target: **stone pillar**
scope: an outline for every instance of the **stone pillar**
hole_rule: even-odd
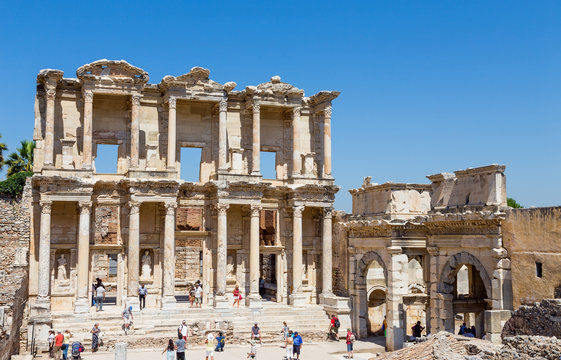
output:
[[[131,137],[130,160],[130,167],[134,169],[138,168],[139,164],[139,140],[140,134],[139,123],[140,101],[141,96],[137,94],[131,96]]]
[[[79,221],[78,248],[78,257],[77,264],[78,268],[77,281],[77,298],[75,302],[75,313],[85,313],[89,312],[90,305],[89,292],[89,258],[90,236],[90,227],[91,209],[92,203],[89,201],[82,201],[78,203],[80,212]]]
[[[136,201],[129,201],[129,233],[127,255],[128,272],[127,293],[127,306],[132,306],[134,310],[140,311],[139,304],[138,294],[139,282],[139,263],[140,251],[139,247],[140,235],[139,220],[140,216],[140,203]]]
[[[323,141],[323,156],[324,161],[323,177],[331,177],[332,166],[331,165],[331,119],[332,109],[330,105],[324,111]]]
[[[396,246],[392,246],[387,249],[390,255],[390,260],[388,266],[388,288],[386,300],[386,318],[388,325],[386,340],[386,347],[388,351],[394,351],[402,348],[406,333],[406,322],[403,305],[403,296],[408,294],[408,260],[407,255],[403,254],[401,247]]]
[[[219,149],[218,170],[226,170],[227,156],[228,152],[227,139],[227,99],[222,99],[219,103],[219,135],[218,139],[219,145]]]
[[[437,246],[428,246],[427,251],[430,257],[429,262],[430,280],[428,292],[429,296],[429,305],[427,308],[426,316],[427,322],[427,333],[436,333],[444,329],[441,325],[441,320],[439,314],[439,310],[441,306],[440,300],[438,298],[438,282],[440,277],[439,270],[439,251]]]
[[[45,84],[46,92],[46,114],[45,137],[45,141],[44,166],[54,166],[54,122],[55,106],[56,88],[56,84],[49,84]]]
[[[292,122],[293,144],[293,149],[292,156],[293,168],[292,172],[293,176],[297,176],[301,174],[302,167],[301,160],[301,154],[300,143],[301,139],[300,132],[300,121],[301,107],[297,106],[292,109]]]
[[[252,205],[251,208],[250,235],[250,251],[249,255],[250,277],[250,290],[249,303],[251,307],[261,307],[261,297],[259,293],[259,278],[260,274],[259,263],[259,246],[260,248],[259,229],[260,213],[262,208],[260,206]]]
[[[303,260],[302,241],[302,213],[304,209],[304,206],[295,206],[293,209],[293,254],[292,258],[293,282],[293,289],[289,297],[291,305],[301,305],[305,304],[305,298],[302,291],[302,264]]]
[[[321,298],[329,297],[330,296],[334,296],[332,289],[332,214],[333,208],[325,208],[323,211],[323,222],[322,245],[322,289]]]
[[[92,151],[93,143],[92,145],[93,132],[92,128],[93,114],[93,99],[94,95],[92,90],[83,91],[83,132],[82,155],[82,161],[84,169],[92,169]]]
[[[175,212],[177,205],[176,203],[166,203],[165,206],[166,210],[164,230],[164,241],[163,264],[163,292],[162,309],[175,308],[176,303],[175,294]]]
[[[168,100],[168,137],[167,160],[167,165],[168,169],[175,169],[176,163],[176,98],[171,96]]]
[[[253,102],[253,108],[252,112],[253,116],[253,125],[252,129],[253,133],[252,155],[252,175],[260,175],[260,153],[261,149],[260,134],[260,105],[255,99]]]
[[[218,203],[216,206],[218,214],[217,219],[217,258],[216,281],[216,288],[215,307],[228,307],[228,302],[226,296],[226,286],[227,264],[227,211],[230,205],[222,203]]]
[[[50,266],[51,228],[51,211],[52,201],[48,200],[41,200],[40,203],[41,209],[40,232],[39,255],[38,293],[38,297],[37,301],[49,304],[50,305],[49,295],[50,285],[50,273],[51,275]]]

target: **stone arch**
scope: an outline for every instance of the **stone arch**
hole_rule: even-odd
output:
[[[488,299],[492,296],[492,283],[487,271],[481,262],[473,255],[467,252],[461,252],[450,257],[442,270],[438,286],[438,292],[444,294],[451,294],[454,290],[454,284],[456,275],[462,264],[468,264],[474,266],[478,273],[485,287]]]
[[[386,287],[387,287],[387,268],[385,263],[382,258],[377,252],[373,251],[369,251],[363,255],[359,262],[357,274],[358,274],[357,285],[362,285],[366,286],[367,277],[367,273],[369,268],[372,261],[377,261],[383,269]]]

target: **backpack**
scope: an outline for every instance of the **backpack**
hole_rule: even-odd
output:
[[[340,322],[338,318],[336,318],[334,322],[334,327],[339,328],[340,326]]]
[[[356,338],[353,332],[350,337],[350,341],[351,343],[355,342]]]
[[[177,330],[178,332],[178,337],[183,338],[182,331],[182,325],[180,325]]]

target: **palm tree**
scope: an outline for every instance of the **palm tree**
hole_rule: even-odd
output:
[[[2,142],[0,142],[0,169],[1,171],[5,163],[5,161],[3,153],[5,150],[6,152],[8,148],[6,144]],[[0,138],[2,138],[2,136],[0,133]]]
[[[35,146],[35,142],[33,141],[25,140],[21,142],[21,147],[17,147],[16,151],[10,154],[6,163],[8,167],[7,175],[10,176],[22,171],[32,171],[33,167],[33,154]]]

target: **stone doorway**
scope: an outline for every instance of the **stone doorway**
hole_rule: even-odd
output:
[[[264,288],[260,287],[260,294],[263,300],[268,301],[277,301],[278,286],[277,277],[277,255],[273,253],[260,253],[260,276],[264,281]]]
[[[371,290],[368,299],[368,311],[367,332],[368,336],[375,336],[384,335],[383,323],[386,315],[386,293],[385,288],[378,287]]]

